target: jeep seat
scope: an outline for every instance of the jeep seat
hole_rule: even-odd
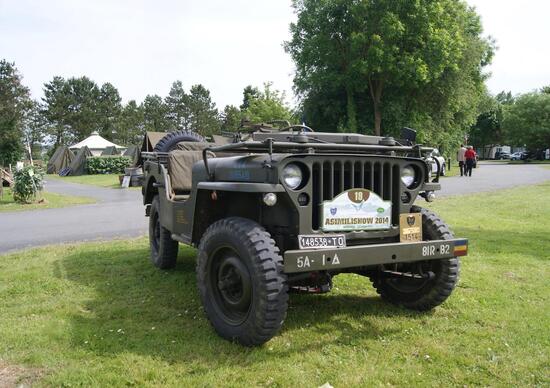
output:
[[[171,187],[170,198],[174,200],[183,200],[187,199],[192,188],[192,166],[198,161],[202,160],[202,150],[210,145],[206,143],[189,143],[194,145],[188,148],[195,148],[195,149],[187,150],[179,149],[169,152],[168,157],[168,171]],[[209,152],[209,157],[215,157],[215,153]],[[178,148],[187,146],[179,142]],[[196,149],[200,147],[200,144],[202,144],[202,149]]]

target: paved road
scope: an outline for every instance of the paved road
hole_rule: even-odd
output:
[[[52,192],[85,196],[96,198],[98,202],[94,204],[55,209],[50,209],[22,212],[0,213],[0,254],[10,251],[30,247],[65,242],[111,239],[145,235],[147,231],[147,219],[144,215],[144,208],[141,203],[141,194],[139,190],[111,189],[63,182],[59,180],[51,180],[46,183],[46,190]],[[491,163],[479,165],[472,177],[457,177],[441,178],[443,190],[436,195],[440,196],[461,195],[465,194],[503,189],[515,186],[535,184],[550,179],[550,170],[536,165],[510,165]]]
[[[67,207],[63,208],[18,212],[0,213],[0,253],[16,250],[28,247],[67,242],[97,240],[103,240],[144,235],[147,230],[147,219],[144,215],[144,208],[141,201],[141,191],[134,189],[113,189],[63,182],[59,180],[48,180],[45,185],[45,190],[50,192],[95,198],[98,202],[93,204]]]
[[[550,179],[550,169],[542,167],[545,165],[512,165],[495,162],[481,162],[473,172],[472,177],[455,177],[441,178],[442,190],[436,193],[437,196],[463,195],[481,192],[496,191],[516,186],[536,184]]]

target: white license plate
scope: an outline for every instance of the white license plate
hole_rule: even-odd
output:
[[[341,234],[335,234],[331,235],[298,235],[299,249],[311,249],[334,248],[339,248],[346,247],[346,242],[345,235]]]

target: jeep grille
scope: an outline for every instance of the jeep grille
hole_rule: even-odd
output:
[[[385,200],[391,200],[393,204],[392,211],[392,224],[398,224],[400,196],[400,164],[396,161],[369,159],[369,161],[341,158],[337,160],[329,160],[314,162],[312,172],[312,230],[318,230],[320,226],[320,214],[322,202],[332,199],[343,191],[354,188],[363,188],[373,191]]]

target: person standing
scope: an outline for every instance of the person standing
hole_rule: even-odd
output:
[[[468,146],[464,155],[465,159],[465,163],[466,167],[465,171],[465,175],[471,177],[474,164],[475,164],[476,154],[472,146]]]
[[[460,175],[463,176],[465,175],[465,154],[467,150],[464,146],[465,145],[461,144],[460,148],[457,153],[457,159],[460,171]]]

